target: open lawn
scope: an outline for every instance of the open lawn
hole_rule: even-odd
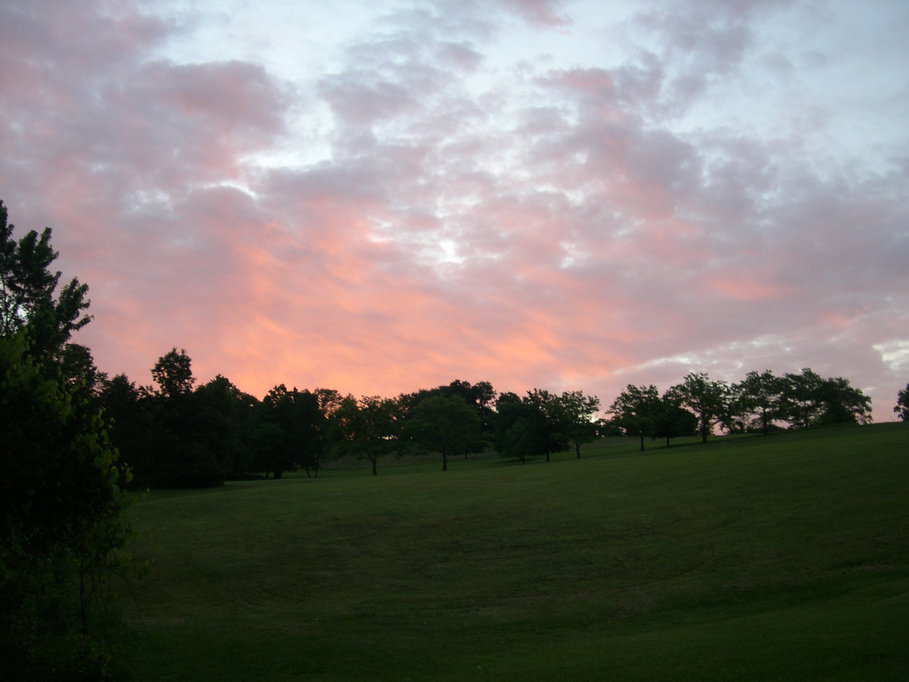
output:
[[[387,463],[374,478],[365,462],[354,469],[331,469],[315,480],[301,476],[231,484],[215,490],[150,492],[130,510],[139,536],[132,544],[133,556],[151,567],[122,605],[136,631],[134,668],[138,680],[598,680],[602,679],[795,680],[904,680],[909,672],[909,425],[884,424],[726,439],[664,448],[659,440],[640,453],[635,439],[590,445],[579,461],[570,453],[521,465],[491,457],[452,461],[444,474],[437,459]]]

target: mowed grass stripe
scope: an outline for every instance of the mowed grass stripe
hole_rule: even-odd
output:
[[[135,601],[125,603],[138,629],[137,676],[141,679],[553,679],[599,679],[608,674],[621,679],[853,679],[860,669],[879,679],[902,677],[909,665],[902,643],[909,641],[909,509],[905,501],[909,429],[900,423],[740,438],[665,448],[654,442],[641,454],[635,441],[592,445],[579,461],[567,453],[548,464],[539,460],[522,465],[484,457],[452,461],[446,474],[428,461],[388,465],[374,478],[364,469],[327,472],[321,477],[235,483],[216,490],[149,493],[132,511],[140,535],[132,549],[137,559],[151,561],[149,576],[135,586]]]

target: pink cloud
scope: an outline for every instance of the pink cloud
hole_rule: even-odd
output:
[[[559,12],[564,4],[563,0],[502,0],[505,7],[516,13],[529,23],[546,26],[560,26],[570,24],[571,20],[568,16]]]
[[[145,15],[125,2],[114,16],[90,4],[55,15],[49,4],[19,3],[0,8],[3,92],[22,91],[22,98],[0,97],[0,185],[14,221],[24,228],[52,224],[63,267],[90,284],[95,320],[82,334],[102,368],[146,383],[154,360],[173,346],[187,348],[201,381],[221,373],[258,396],[277,383],[385,396],[458,379],[490,380],[500,390],[581,388],[609,402],[626,383],[656,383],[664,388],[699,368],[730,378],[767,366],[783,372],[807,366],[877,388],[884,404],[898,381],[876,347],[905,339],[907,275],[905,168],[890,175],[819,171],[785,143],[736,131],[707,129],[683,134],[664,123],[696,97],[701,83],[682,93],[682,80],[699,61],[723,58],[737,69],[751,50],[753,10],[743,5],[725,11],[703,36],[694,30],[708,6],[700,4],[675,26],[668,15],[651,18],[651,29],[665,38],[665,52],[636,51],[615,66],[497,67],[471,82],[489,63],[481,38],[495,37],[496,17],[478,18],[467,8],[437,23],[411,14],[353,46],[308,90],[278,81],[261,65],[227,56],[223,61],[178,65],[161,56],[169,32],[187,29]],[[301,144],[291,113],[304,102],[318,109],[323,160],[265,168],[256,159]],[[565,27],[561,3],[511,3],[531,27]],[[87,33],[71,36],[62,31],[69,15]]]

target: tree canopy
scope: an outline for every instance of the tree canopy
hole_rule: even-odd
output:
[[[731,391],[729,385],[724,382],[710,379],[706,373],[700,372],[692,372],[687,375],[683,382],[671,388],[668,394],[681,405],[691,410],[698,419],[698,431],[704,443],[715,426],[728,419]]]
[[[411,412],[407,420],[405,430],[407,434],[419,447],[427,451],[440,453],[442,460],[442,470],[447,471],[448,457],[458,454],[465,454],[475,447],[481,435],[481,421],[476,411],[459,395],[431,395],[418,402]]]
[[[894,407],[893,412],[897,414],[900,420],[905,421],[909,421],[909,383],[906,388],[907,389],[899,391],[896,405]]]
[[[40,234],[32,230],[16,242],[4,205],[0,202],[0,434],[0,597],[0,617],[4,634],[0,650],[0,667],[10,679],[104,679],[109,668],[103,659],[109,655],[108,634],[95,619],[115,552],[128,536],[120,517],[124,504],[122,489],[129,477],[108,437],[107,424],[94,399],[99,375],[86,348],[69,344],[71,334],[88,323],[86,287],[74,279],[57,292],[60,274],[49,269],[58,254],[51,248],[49,227]]]
[[[45,227],[41,233],[31,230],[18,240],[13,239],[14,224],[8,223],[8,214],[5,205],[0,200],[0,336],[9,337],[21,331],[27,331],[31,353],[44,357],[58,360],[72,334],[89,323],[91,319],[84,311],[91,305],[87,297],[88,287],[74,278],[57,290],[62,273],[49,269],[59,255],[51,246],[52,229]]]
[[[613,415],[613,421],[626,435],[635,436],[640,439],[640,450],[644,451],[644,442],[645,436],[655,436],[657,425],[663,411],[663,405],[656,386],[636,386],[629,384],[615,400],[607,411]]]

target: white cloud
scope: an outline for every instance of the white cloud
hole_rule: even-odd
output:
[[[882,360],[893,373],[905,373],[909,372],[909,340],[892,340],[886,342],[874,345],[873,348],[880,353]]]
[[[907,140],[904,126],[889,125],[907,108],[900,10],[868,8],[870,20],[857,22],[855,62],[837,40],[855,9],[832,5],[812,36],[804,21],[815,13],[815,3],[641,2],[604,10],[598,2],[447,3],[414,10],[409,4],[350,2],[346,21],[306,3],[156,3],[150,16],[126,2],[114,19],[91,3],[8,4],[0,9],[0,85],[23,96],[0,99],[6,135],[0,141],[0,179],[14,220],[24,226],[51,224],[66,264],[91,285],[96,319],[86,332],[104,369],[143,376],[157,354],[175,345],[188,348],[199,371],[222,372],[258,392],[267,381],[336,386],[342,390],[391,393],[461,376],[518,391],[549,381],[578,381],[607,401],[616,381],[671,384],[693,369],[731,378],[766,366],[782,372],[808,365],[890,393],[904,379],[907,272]],[[877,127],[865,141],[840,134],[864,115]],[[61,30],[69,16],[95,38],[92,45]],[[903,165],[880,160],[883,144]],[[875,66],[877,76],[855,82]]]

